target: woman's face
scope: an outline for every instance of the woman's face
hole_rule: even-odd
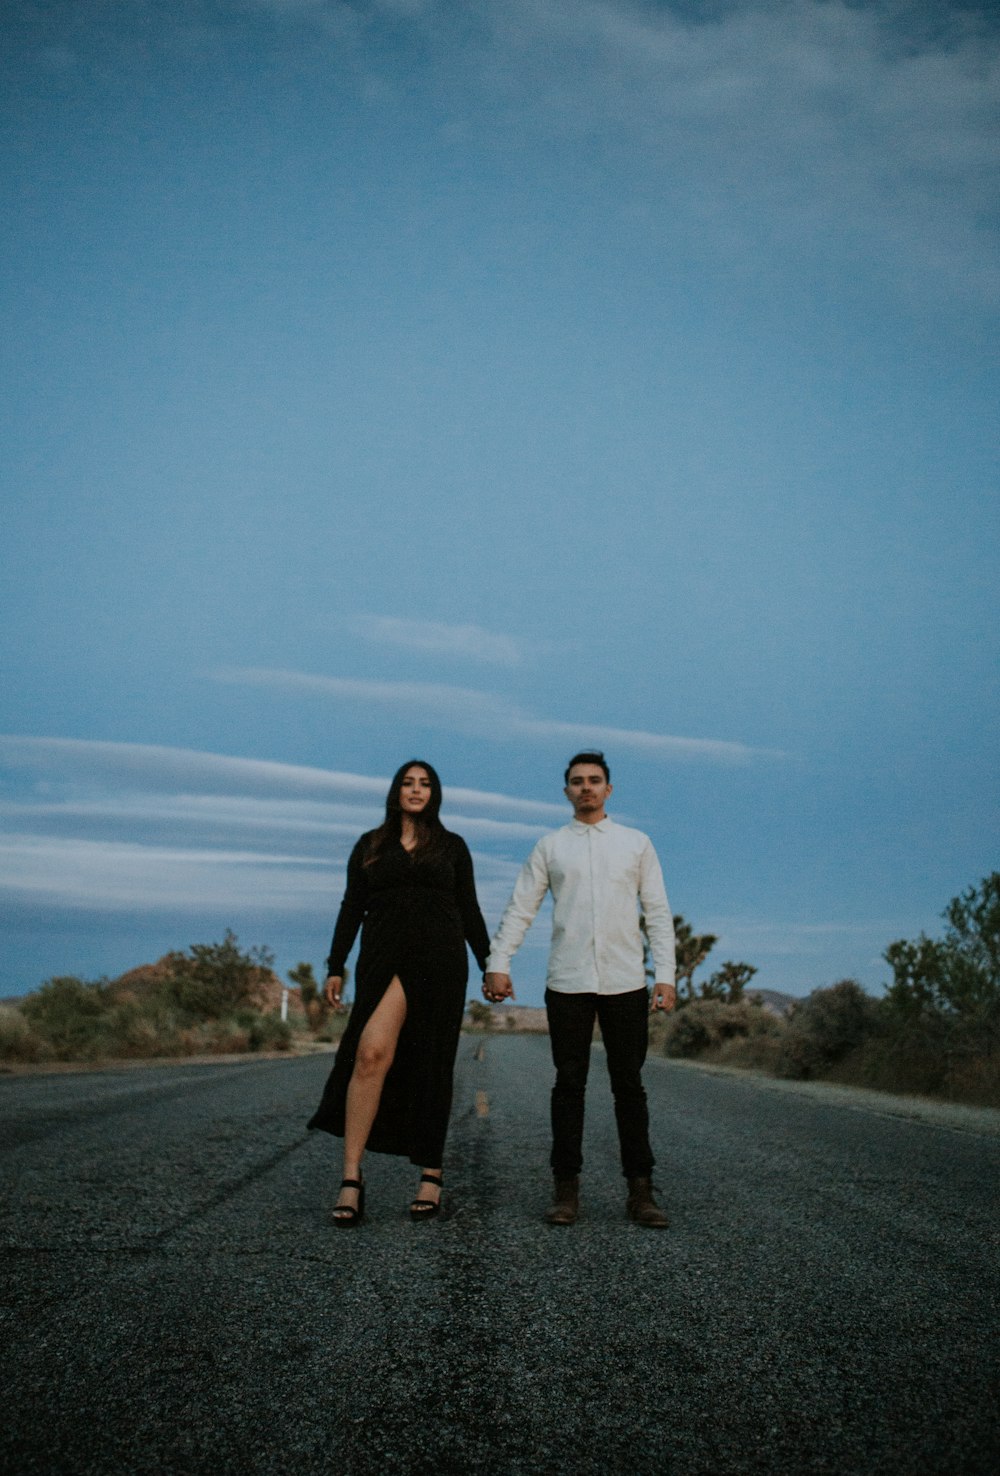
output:
[[[432,789],[430,777],[425,769],[418,765],[413,765],[406,772],[402,780],[400,792],[400,806],[403,813],[413,815],[422,813],[431,800]]]

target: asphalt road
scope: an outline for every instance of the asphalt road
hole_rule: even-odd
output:
[[[590,1084],[583,1217],[572,1229],[547,1228],[547,1039],[490,1037],[479,1060],[476,1037],[462,1038],[448,1158],[447,1217],[414,1227],[404,1213],[416,1176],[401,1160],[368,1158],[370,1216],[359,1231],[335,1231],[327,1217],[339,1173],[335,1140],[303,1131],[331,1058],[0,1078],[3,1295],[3,1465],[9,1473],[454,1473],[934,1473],[961,1476],[1000,1469],[997,1369],[999,1138],[988,1122],[912,1119],[832,1091],[806,1092],[651,1060],[647,1071],[661,1188],[674,1222],[668,1232],[645,1231],[625,1221],[610,1100],[599,1049]]]

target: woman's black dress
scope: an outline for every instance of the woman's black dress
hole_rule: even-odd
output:
[[[372,832],[361,837],[348,862],[346,891],[339,911],[327,964],[328,974],[341,977],[358,929],[362,929],[353,1008],[318,1110],[307,1125],[340,1136],[344,1135],[346,1096],[360,1036],[395,975],[399,977],[406,996],[407,1012],[367,1146],[372,1151],[407,1156],[415,1164],[435,1169],[441,1165],[451,1105],[453,1069],[464,1008],[468,970],[467,941],[483,971],[489,950],[488,934],[476,897],[472,859],[465,841],[445,831],[438,846],[410,854],[398,840],[386,845],[372,865],[364,865]]]

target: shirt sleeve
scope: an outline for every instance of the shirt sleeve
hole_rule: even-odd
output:
[[[653,844],[647,840],[640,862],[639,897],[647,935],[649,939],[655,971],[655,982],[674,985],[676,980],[675,939],[672,915],[666,892],[660,865]]]
[[[550,883],[548,865],[541,840],[534,848],[522,868],[496,933],[492,941],[486,968],[488,972],[508,974],[512,958],[521,944],[540,907]]]
[[[327,976],[342,977],[345,965],[367,909],[369,892],[368,880],[363,861],[367,851],[367,837],[362,837],[355,846],[348,861],[346,889],[337,918],[327,962]]]
[[[455,836],[455,876],[456,898],[462,919],[464,936],[476,959],[481,971],[485,973],[489,948],[489,937],[476,894],[472,856],[465,841],[461,837]]]

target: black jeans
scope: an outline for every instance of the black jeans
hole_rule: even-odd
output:
[[[626,1177],[649,1176],[654,1164],[648,1133],[648,1107],[640,1075],[648,1044],[648,993],[645,988],[623,994],[565,993],[546,990],[545,999],[556,1081],[551,1098],[552,1143],[551,1166],[557,1178],[574,1177],[581,1169],[585,1093],[595,1018],[600,1024],[614,1100],[623,1171]]]

